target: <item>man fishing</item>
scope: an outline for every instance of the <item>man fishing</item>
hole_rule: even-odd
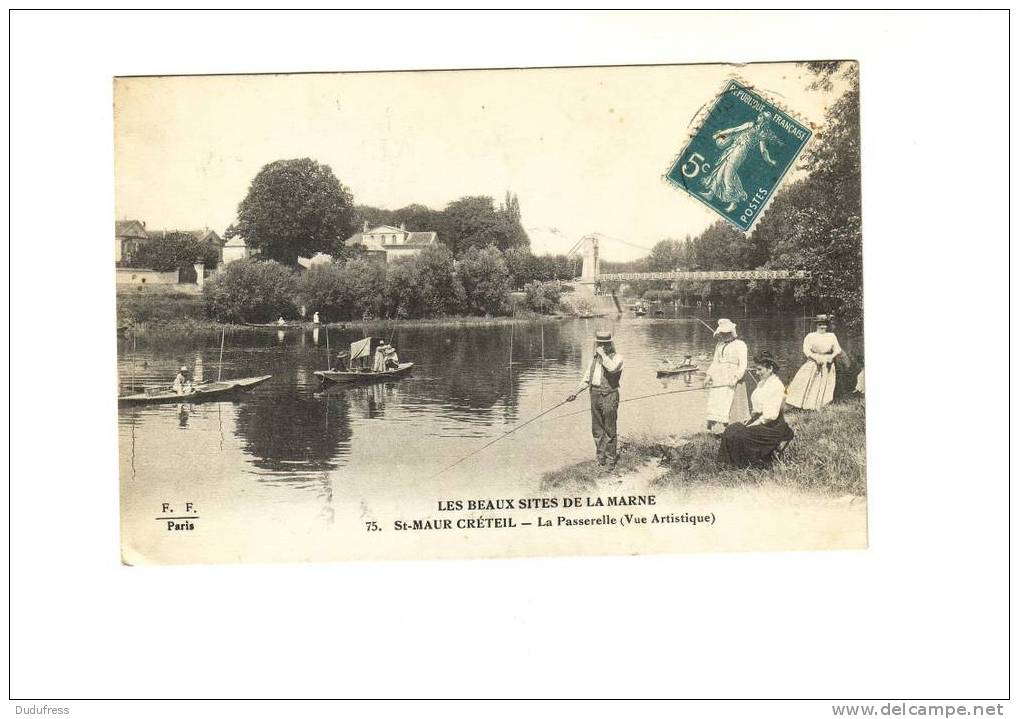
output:
[[[176,376],[172,385],[172,388],[175,393],[179,395],[183,395],[192,393],[193,389],[192,383],[188,377],[189,371],[187,366],[182,366]]]
[[[611,333],[607,331],[597,331],[594,356],[577,389],[567,397],[566,401],[571,402],[586,389],[590,388],[592,432],[596,447],[598,463],[612,471],[618,461],[617,444],[617,416],[619,401],[619,386],[623,365],[623,357],[615,351]]]

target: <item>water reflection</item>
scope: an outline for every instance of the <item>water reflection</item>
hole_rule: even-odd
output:
[[[403,359],[416,362],[413,372],[401,380],[368,385],[321,387],[313,372],[328,366],[328,355],[364,336],[360,330],[302,330],[252,329],[227,333],[222,365],[223,378],[273,374],[272,380],[235,400],[194,405],[186,403],[120,409],[120,421],[125,477],[158,487],[168,476],[179,477],[182,458],[195,466],[183,481],[208,481],[208,477],[257,478],[259,484],[311,491],[325,520],[331,515],[335,495],[350,491],[348,484],[404,467],[410,475],[429,456],[438,464],[471,451],[481,443],[560,401],[573,389],[592,356],[594,331],[611,327],[619,352],[627,359],[622,382],[624,399],[700,384],[702,374],[657,378],[656,369],[662,359],[681,361],[687,355],[699,358],[714,349],[710,331],[694,319],[606,318],[592,321],[552,321],[540,324],[403,328],[389,335]],[[169,383],[180,364],[193,366],[196,380],[214,378],[220,373],[220,334],[212,333],[181,338],[133,337],[119,339],[119,371],[122,391],[131,384]],[[767,348],[781,360],[780,378],[787,383],[802,362],[803,323],[795,320],[735,320],[752,353]],[[527,473],[564,455],[555,442],[529,430],[518,434],[497,459],[499,471]],[[696,391],[672,396],[666,409],[679,426],[695,431],[702,424]],[[840,334],[840,343],[852,356],[860,339]],[[626,404],[626,417],[650,412],[643,403]],[[839,369],[839,386],[852,385],[856,372]],[[560,421],[550,416],[549,431]],[[662,418],[649,416],[651,428]]]

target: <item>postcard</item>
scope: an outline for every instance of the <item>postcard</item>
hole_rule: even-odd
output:
[[[116,320],[122,562],[128,565],[859,549],[867,547],[859,70],[851,59],[768,63],[254,75],[118,77],[114,79]]]

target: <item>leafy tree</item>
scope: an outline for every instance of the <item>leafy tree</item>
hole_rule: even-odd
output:
[[[418,258],[400,258],[387,265],[386,280],[384,295],[384,302],[387,316],[396,318],[405,317],[415,318],[423,316],[427,313],[427,309],[420,276]]]
[[[318,312],[325,318],[332,320],[346,318],[350,316],[348,297],[342,265],[337,263],[315,264],[306,270],[298,279],[296,283],[297,300],[312,312]]]
[[[456,272],[464,290],[465,306],[469,313],[482,315],[497,315],[509,313],[509,276],[506,262],[498,249],[491,245],[483,249],[472,247],[467,250],[457,264]]]
[[[432,316],[454,315],[462,311],[465,303],[464,289],[455,272],[453,253],[443,245],[435,245],[426,248],[414,258],[419,283],[426,310]]]
[[[525,303],[529,310],[542,314],[552,314],[560,307],[561,295],[561,287],[559,282],[541,282],[533,281],[526,284],[524,288],[526,295]]]
[[[262,258],[275,260],[292,267],[299,255],[309,256],[319,251],[329,251],[337,238],[346,237],[353,232],[353,196],[339,181],[328,166],[307,158],[275,161],[264,166],[254,178],[245,197],[238,206],[237,222],[227,229],[225,237],[242,236],[251,248],[259,250]]]
[[[193,234],[182,232],[169,232],[162,238],[158,238],[142,243],[138,252],[128,266],[149,268],[161,272],[169,272],[201,262],[211,269],[219,263],[219,249],[211,244],[200,242]]]
[[[679,241],[672,239],[666,239],[660,241],[653,246],[647,263],[649,270],[659,272],[671,271],[686,265],[686,257],[683,244]]]
[[[293,271],[274,261],[261,262],[250,259],[233,261],[221,272],[208,279],[204,285],[203,294],[207,315],[220,320],[257,322],[273,320],[280,316],[293,316],[296,312],[293,300],[297,289]]]

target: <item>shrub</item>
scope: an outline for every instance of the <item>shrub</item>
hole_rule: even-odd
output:
[[[416,318],[423,316],[427,311],[416,258],[400,258],[387,266],[384,294],[384,307],[388,316],[401,318],[406,317]]]
[[[256,322],[273,320],[280,316],[295,316],[294,300],[297,286],[293,271],[273,261],[263,262],[250,259],[233,261],[220,273],[208,279],[203,289],[206,312],[212,317],[219,320]]]
[[[423,250],[414,260],[417,269],[419,284],[427,313],[433,316],[456,315],[463,310],[465,299],[464,288],[455,273],[452,252],[444,245],[434,245]]]
[[[309,313],[319,312],[323,321],[345,318],[348,310],[342,266],[334,263],[313,265],[296,280],[297,300],[306,307]]]
[[[492,244],[483,249],[472,247],[465,252],[456,268],[457,276],[463,286],[466,310],[470,313],[481,315],[496,315],[508,313],[510,281],[506,262],[501,252]]]
[[[559,282],[555,281],[545,282],[532,281],[525,285],[524,290],[526,294],[526,305],[529,310],[543,314],[550,314],[559,309],[561,289]]]

